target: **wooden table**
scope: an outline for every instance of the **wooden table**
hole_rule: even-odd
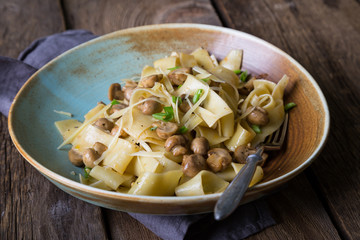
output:
[[[87,29],[98,35],[130,27],[155,23],[188,22],[218,25],[236,29],[255,35],[279,47],[299,61],[317,81],[324,93],[329,105],[331,117],[331,132],[326,146],[319,158],[303,173],[290,182],[281,190],[266,198],[275,215],[278,224],[250,237],[249,239],[360,239],[360,143],[359,139],[360,131],[360,67],[360,1],[350,0],[293,0],[182,0],[153,0],[149,1],[131,0],[122,1],[114,0],[93,1],[81,0],[16,0],[10,1],[0,0],[0,55],[16,58],[20,52],[34,40],[40,37],[70,29]],[[69,195],[54,186],[21,157],[12,143],[9,136],[6,116],[0,116],[0,191],[1,225],[0,239],[157,239],[159,238],[126,213],[113,211],[88,204]]]

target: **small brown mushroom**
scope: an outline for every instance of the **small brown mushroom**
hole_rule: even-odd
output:
[[[113,136],[115,136],[119,129],[119,126],[117,125],[115,125],[111,131],[110,134]],[[125,132],[122,128],[120,131],[120,133],[119,137],[124,138],[128,137],[129,136],[126,131]]]
[[[143,114],[147,115],[151,115],[155,113],[161,112],[163,107],[162,107],[161,103],[158,102],[154,100],[149,99],[142,103],[143,104],[138,105],[139,110],[140,109]]]
[[[168,137],[164,144],[166,151],[171,152],[175,156],[183,155],[187,153],[188,149],[184,146],[186,146],[186,140],[183,135],[174,135],[169,137]]]
[[[131,101],[130,100],[133,90],[137,87],[137,83],[133,81],[126,81],[126,83],[123,89],[124,93],[124,97],[127,101]]]
[[[247,117],[247,121],[252,124],[260,126],[263,126],[269,123],[269,119],[268,114],[266,110],[260,107],[255,107],[255,108]]]
[[[114,104],[113,107],[112,105],[108,111],[108,115],[109,113],[110,115],[117,111],[119,111],[127,107],[128,107],[128,105],[123,103],[117,103],[119,104]]]
[[[99,142],[95,142],[94,146],[93,144],[93,149],[101,156],[103,152],[105,152],[107,150],[107,146]]]
[[[254,154],[256,153],[256,149],[248,147],[249,146],[239,146],[235,149],[234,154],[234,160],[239,163],[245,164],[246,162],[247,157],[252,154]],[[262,153],[262,159],[263,159],[262,164],[262,166],[268,157],[268,154],[266,153]]]
[[[144,77],[140,80],[139,85],[140,87],[151,88],[156,84],[154,83],[160,81],[163,75],[161,74],[154,74],[156,75],[152,75]]]
[[[152,124],[153,127],[156,127],[156,132],[159,137],[163,139],[166,139],[175,134],[178,130],[178,125],[175,123],[169,122],[157,121]]]
[[[114,126],[114,123],[109,120],[105,118],[101,118],[97,119],[94,123],[95,126],[104,131],[111,131]]]
[[[203,137],[197,137],[192,140],[191,145],[190,147],[192,151],[196,154],[206,155],[209,149],[209,143],[207,139]]]
[[[193,177],[197,174],[202,170],[206,170],[207,168],[206,162],[205,158],[201,155],[197,154],[193,154],[189,155],[185,155],[183,156],[182,167],[183,174],[189,177]]]
[[[214,172],[219,172],[224,170],[231,164],[232,160],[232,158],[228,151],[229,150],[227,150],[223,148],[214,148],[209,151],[208,152],[208,157],[206,161],[207,164],[210,169]]]
[[[91,168],[95,167],[94,161],[98,159],[101,156],[92,148],[88,148],[84,151],[83,156],[83,160],[82,158],[84,165]]]
[[[256,80],[256,78],[252,78],[246,82],[239,90],[239,93],[242,95],[247,95],[254,89],[254,85],[253,84],[254,80]]]
[[[189,67],[185,68],[181,68],[173,70],[168,74],[168,77],[172,84],[177,85],[182,85],[185,81],[187,79],[187,75],[185,74],[190,74],[192,73],[192,69]]]
[[[185,95],[184,94],[181,96],[182,102],[179,106],[179,109],[183,112],[185,113],[190,110],[190,106],[188,102],[185,98]],[[189,96],[190,99],[192,99],[192,96]]]
[[[124,93],[121,89],[121,85],[118,83],[114,83],[110,85],[108,92],[108,97],[110,101],[115,100],[113,99],[119,100],[123,100],[124,98]]]
[[[82,156],[76,149],[72,148],[73,149],[70,149],[68,153],[68,157],[71,163],[76,166],[78,167],[82,167],[84,165],[83,161]]]

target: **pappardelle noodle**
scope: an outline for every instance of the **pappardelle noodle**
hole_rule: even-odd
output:
[[[190,54],[174,52],[167,57],[155,61],[152,66],[144,66],[138,81],[131,79],[122,79],[123,84],[117,83],[111,84],[108,92],[109,104],[100,102],[86,114],[83,123],[73,119],[59,121],[55,123],[64,140],[59,149],[68,144],[72,145],[68,158],[75,166],[84,167],[85,172],[79,176],[82,183],[98,188],[131,194],[159,196],[191,196],[222,192],[244,165],[247,157],[255,151],[255,147],[281,126],[285,116],[283,96],[289,78],[285,75],[276,83],[266,80],[267,75],[252,76],[242,69],[243,50],[231,50],[225,58],[219,61],[205,49],[199,48]],[[258,183],[263,177],[262,167],[258,165],[250,186]],[[267,159],[267,153],[262,153],[263,160]]]

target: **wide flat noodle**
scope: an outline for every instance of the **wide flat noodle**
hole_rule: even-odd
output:
[[[183,174],[181,170],[175,170],[162,173],[157,173],[145,172],[139,176],[139,177],[135,182],[131,188],[128,193],[131,194],[140,195],[163,196],[173,196],[175,192],[175,189],[180,179]]]
[[[221,192],[225,190],[229,183],[225,181],[212,172],[206,170],[202,170],[195,176],[188,181],[178,186],[175,190],[175,194],[178,196],[195,196],[208,194]]]

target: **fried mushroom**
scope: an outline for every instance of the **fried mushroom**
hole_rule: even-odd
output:
[[[167,139],[171,136],[175,134],[178,130],[178,125],[175,123],[169,122],[157,121],[152,124],[152,127],[156,127],[156,132],[158,136],[159,137],[163,139]]]
[[[155,82],[157,82],[161,80],[163,76],[162,74],[154,74],[156,75],[152,75],[144,77],[140,80],[139,85],[140,87],[151,88],[155,85]]]
[[[196,137],[198,138],[194,138],[191,143],[190,149],[196,154],[206,155],[209,149],[209,144],[208,140],[204,137]]]
[[[110,85],[108,92],[108,97],[110,101],[114,100],[123,100],[124,98],[124,93],[121,88],[121,85],[118,83],[114,83]]]
[[[204,157],[202,155],[196,154],[193,154],[189,155],[185,155],[183,156],[182,167],[183,174],[189,177],[193,177],[201,171],[207,169],[206,161]]]
[[[234,161],[239,163],[244,164],[246,163],[246,160],[249,155],[257,153],[255,148],[251,148],[247,146],[239,146],[235,149],[234,154]],[[266,153],[262,153],[261,158],[262,156],[263,162],[262,166],[268,157],[268,154]]]
[[[252,124],[260,126],[264,126],[268,124],[269,123],[269,119],[268,114],[266,110],[260,107],[255,107],[255,108],[247,117],[247,121]]]
[[[187,154],[188,150],[186,147],[186,140],[183,135],[174,135],[167,138],[167,140],[165,142],[165,150],[172,153],[175,157],[176,156]]]
[[[104,131],[111,131],[114,126],[114,123],[111,121],[105,118],[101,118],[97,119],[94,123],[94,127],[95,126]]]
[[[214,148],[208,151],[208,157],[206,161],[207,164],[210,169],[214,172],[219,172],[224,170],[231,164],[232,160],[232,158],[228,151],[229,150],[227,150],[223,148]]]
[[[185,81],[187,79],[187,75],[185,74],[190,74],[192,73],[192,69],[189,67],[185,68],[179,68],[171,71],[168,75],[169,80],[170,80],[173,85],[182,85]]]
[[[101,155],[96,152],[94,148],[88,148],[84,151],[83,156],[83,162],[87,167],[91,168],[95,167],[95,165],[94,163]]]
[[[82,167],[84,165],[82,156],[76,149],[72,148],[73,149],[70,149],[68,153],[68,157],[71,163],[74,165],[78,167]]]

